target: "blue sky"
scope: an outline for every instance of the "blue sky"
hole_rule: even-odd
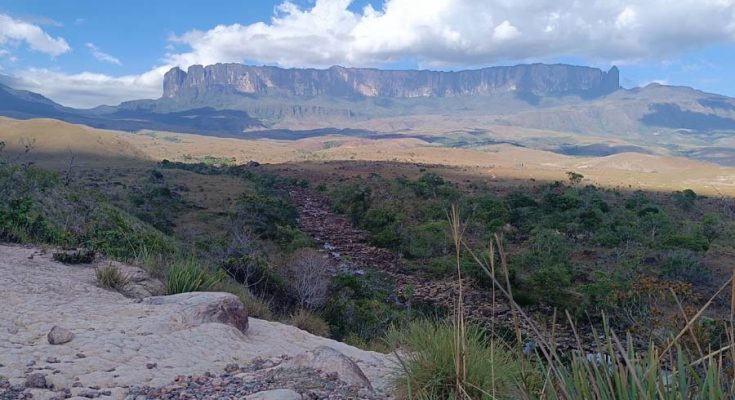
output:
[[[187,66],[196,63],[239,62],[297,67],[326,67],[333,64],[393,68],[459,69],[530,62],[565,62],[608,68],[615,63],[620,67],[622,86],[630,87],[655,82],[687,86],[735,97],[735,0],[653,0],[580,2],[570,0],[514,2],[499,0],[324,0],[278,1],[212,0],[205,2],[190,0],[137,0],[115,1],[81,0],[0,0],[0,72],[10,84],[42,93],[64,104],[86,107],[160,95],[161,74],[174,65]]]

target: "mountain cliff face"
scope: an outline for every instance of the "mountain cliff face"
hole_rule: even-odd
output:
[[[386,70],[334,67],[325,70],[311,69],[286,69],[275,67],[262,67],[237,64],[218,64],[206,66],[196,65],[189,67],[187,73],[177,67],[165,74],[163,97],[173,99],[215,93],[235,93],[255,95],[368,97],[400,98],[445,97],[494,94],[512,92],[532,94],[538,96],[576,94],[591,97],[601,96],[619,89],[619,72],[615,66],[607,72],[595,68],[557,64],[553,65],[539,64],[498,67],[452,72],[405,70]]]

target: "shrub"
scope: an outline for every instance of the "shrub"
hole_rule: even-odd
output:
[[[329,337],[329,325],[322,319],[308,310],[300,309],[288,319],[287,323],[298,328],[318,336]]]
[[[203,268],[196,260],[189,259],[187,260],[176,260],[169,268],[166,281],[166,290],[169,295],[189,292],[210,290],[223,280],[222,273],[213,273]]]
[[[692,283],[701,283],[708,282],[712,277],[712,273],[702,265],[700,260],[693,252],[684,250],[673,251],[667,254],[661,268],[661,274],[666,278],[681,280]]]
[[[231,280],[222,280],[221,282],[213,287],[213,290],[230,293],[236,295],[245,307],[249,316],[252,317],[268,320],[273,320],[273,315],[269,303],[255,296],[243,285]]]
[[[107,265],[109,266],[97,268],[95,271],[96,281],[101,287],[114,290],[118,290],[127,284],[127,279],[120,271],[118,267],[111,265]]]
[[[455,345],[456,331],[453,326],[445,323],[433,323],[425,321],[419,321],[409,324],[405,329],[393,330],[388,334],[387,341],[391,347],[398,347],[407,350],[402,357],[403,373],[395,382],[401,398],[422,399],[480,399],[513,398],[522,381],[520,365],[510,352],[503,347],[488,340],[482,329],[474,326],[468,326],[465,332],[466,379],[464,388],[467,394],[457,393],[456,380],[457,379]]]
[[[321,308],[326,300],[329,287],[330,277],[330,267],[329,262],[323,254],[314,249],[308,248],[304,248],[296,251],[285,261],[285,265],[280,268],[280,273],[297,298],[300,307],[315,310]]]
[[[88,264],[93,262],[95,258],[96,254],[94,251],[88,250],[84,250],[80,249],[75,251],[69,252],[65,251],[53,253],[53,259],[56,261],[67,264]]]

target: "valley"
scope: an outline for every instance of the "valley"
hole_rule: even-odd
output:
[[[464,335],[478,357],[471,368],[503,368],[512,378],[483,384],[470,398],[484,398],[483,390],[496,390],[505,398],[539,398],[537,383],[550,378],[558,388],[589,367],[588,360],[609,356],[624,373],[629,353],[640,363],[676,346],[676,356],[694,362],[705,357],[705,348],[728,349],[732,306],[724,292],[731,282],[735,255],[735,164],[732,158],[735,100],[687,88],[653,85],[632,89],[620,89],[618,70],[538,64],[455,72],[387,71],[354,68],[294,69],[219,64],[171,70],[165,75],[163,97],[83,110],[66,108],[38,95],[3,87],[0,121],[0,242],[2,277],[30,302],[51,302],[50,308],[3,311],[10,340],[23,340],[68,363],[51,374],[45,359],[19,344],[11,357],[0,356],[0,388],[13,396],[93,393],[118,398],[240,398],[264,392],[321,398],[405,398],[414,382],[425,382],[411,370],[453,364],[457,337]],[[123,349],[110,360],[99,354],[106,342],[92,332],[98,321],[83,325],[65,316],[57,320],[81,339],[59,349],[38,342],[48,328],[22,315],[52,315],[67,304],[90,315],[84,301],[55,290],[21,289],[39,279],[64,281],[124,317],[109,324],[127,332],[136,317],[148,330],[131,342],[149,356],[143,359]],[[95,376],[87,362],[68,357],[83,350],[107,372]],[[205,341],[218,349],[193,365],[193,355],[206,353]],[[656,362],[656,374],[670,373],[668,361]],[[41,374],[48,386],[24,388]],[[693,386],[700,372],[693,369],[683,377]],[[12,281],[19,268],[29,268],[23,281]],[[327,369],[333,363],[347,366],[348,373]],[[191,349],[179,358],[173,349],[183,345]]]

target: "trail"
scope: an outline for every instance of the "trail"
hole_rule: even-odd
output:
[[[299,228],[319,243],[341,269],[359,273],[366,271],[380,271],[388,274],[396,280],[396,293],[399,298],[407,293],[411,293],[409,301],[443,307],[450,311],[455,309],[458,296],[458,280],[454,278],[440,279],[430,279],[406,268],[403,264],[400,256],[394,252],[370,245],[367,232],[357,228],[349,219],[333,211],[330,200],[325,194],[304,188],[290,188],[290,195],[299,212]],[[464,312],[466,320],[480,325],[486,328],[503,327],[513,332],[515,325],[509,303],[498,290],[494,299],[489,289],[481,288],[470,279],[464,278],[462,282]],[[535,324],[545,339],[561,351],[575,350],[580,347],[563,314],[552,324],[551,320],[544,325],[536,319]],[[595,340],[591,330],[586,327],[579,332],[584,351],[593,352]],[[538,338],[531,331],[531,327],[519,318],[519,328],[525,338]],[[553,314],[553,310],[547,310],[543,313],[548,317]]]
[[[325,194],[302,188],[293,188],[290,193],[299,213],[299,227],[328,251],[333,260],[343,265],[343,269],[383,271],[396,279],[398,295],[410,292],[413,301],[440,306],[450,310],[455,308],[458,295],[458,282],[456,278],[442,279],[428,279],[407,270],[403,264],[399,255],[391,251],[370,245],[367,233],[355,227],[349,219],[332,211],[330,202]],[[506,324],[511,322],[510,305],[497,296],[494,303],[487,290],[480,289],[471,280],[463,279],[463,292],[465,315],[469,320],[485,324],[493,322]]]

